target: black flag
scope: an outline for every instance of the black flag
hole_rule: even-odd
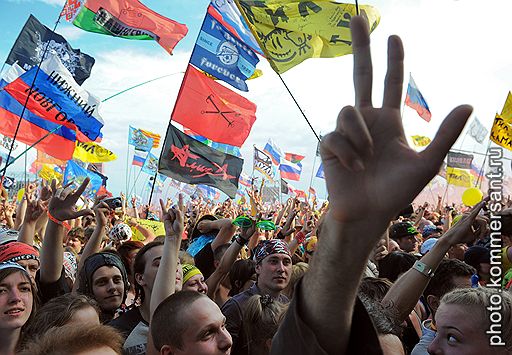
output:
[[[6,63],[11,65],[17,61],[20,66],[26,70],[40,63],[46,46],[49,42],[48,50],[44,59],[52,52],[56,53],[62,63],[70,72],[80,86],[90,75],[92,67],[95,62],[94,58],[82,52],[78,49],[73,49],[69,44],[64,37],[52,31],[41,23],[32,15],[30,15],[12,48],[6,61]]]
[[[235,156],[223,153],[200,142],[181,132],[170,123],[160,158],[158,171],[163,174],[176,180],[190,184],[202,184],[214,187],[222,191],[232,198],[235,198],[238,187],[238,182],[243,166],[243,159],[239,158]]]

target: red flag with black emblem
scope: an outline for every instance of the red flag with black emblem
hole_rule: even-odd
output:
[[[162,174],[172,178],[172,179],[194,185],[197,184],[202,184],[214,187],[222,191],[232,198],[235,198],[238,187],[238,183],[243,165],[243,159],[222,152],[216,149],[210,147],[186,135],[170,124],[167,131],[166,137],[159,161],[158,171]]]
[[[183,83],[182,88],[178,96],[172,116],[172,119],[195,132],[216,142],[241,147],[247,138],[256,119],[256,105],[247,99],[209,78],[189,64]]]

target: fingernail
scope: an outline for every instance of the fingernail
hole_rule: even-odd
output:
[[[352,167],[355,172],[360,172],[364,170],[365,168],[363,162],[359,159],[354,160]]]

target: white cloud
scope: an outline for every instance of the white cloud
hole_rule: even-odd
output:
[[[412,0],[408,1],[374,0],[372,4],[379,9],[382,17],[381,23],[372,35],[372,52],[374,67],[374,105],[380,105],[386,66],[387,37],[392,34],[401,34],[405,49],[405,69],[404,98],[410,71],[430,106],[434,117],[430,123],[425,122],[409,107],[403,108],[403,119],[407,135],[421,134],[433,137],[446,114],[455,106],[462,103],[471,103],[475,109],[474,113],[487,128],[491,127],[495,112],[501,109],[512,80],[512,73],[509,69],[510,50],[506,44],[512,3],[506,0],[497,0],[489,7],[484,9],[481,1]],[[281,82],[263,58],[259,67],[264,71],[264,76],[248,83],[250,91],[244,95],[258,105],[257,120],[242,150],[245,160],[244,172],[252,172],[252,145],[263,146],[270,137],[284,150],[305,155],[303,176],[300,183],[293,184],[307,190],[313,166],[316,143],[314,136]],[[111,176],[110,187],[116,193],[124,189],[128,127],[130,124],[165,135],[170,116],[181,82],[182,74],[176,74],[129,91],[104,103],[101,111],[105,120],[104,145],[117,153],[120,159],[107,165],[107,173]],[[283,74],[282,76],[317,132],[327,133],[334,128],[337,115],[341,108],[354,102],[352,75],[352,55],[330,59],[311,59]],[[133,85],[167,74],[184,71],[190,54],[177,51],[173,57],[163,53],[156,55],[126,50],[115,50],[94,55],[96,62],[91,77],[83,85],[100,97],[105,98]],[[485,151],[486,145],[475,145],[471,138],[463,136],[455,146]],[[314,179],[314,186],[320,193],[323,180]],[[191,30],[200,26],[199,22],[188,24]],[[493,17],[482,14],[490,8]],[[476,164],[481,164],[483,158],[475,157]]]
[[[58,33],[62,35],[67,41],[71,41],[76,40],[84,36],[87,32],[77,27],[68,25],[63,25],[65,26],[59,26],[56,31]]]

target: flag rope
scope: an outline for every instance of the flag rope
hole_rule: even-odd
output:
[[[279,73],[277,73],[278,76],[290,95],[293,100],[304,118],[308,124],[313,133],[318,141],[319,143],[320,141],[320,139],[318,135],[315,131],[305,114],[301,108],[293,95],[283,79]]]
[[[7,158],[6,162],[8,162],[12,152],[19,129],[21,125],[22,120],[28,104],[29,99],[32,94],[36,79],[40,70],[41,65],[44,59],[49,47],[51,41],[48,40],[40,60],[38,64],[36,72],[32,81],[32,83],[19,118],[16,129],[13,136],[12,141]],[[59,14],[58,18],[53,29],[52,33],[50,33],[50,40],[57,27],[60,22],[61,17],[67,2],[66,2],[63,7]],[[6,166],[2,171],[2,175],[0,181],[3,181],[7,170],[7,163]],[[46,134],[42,139],[37,142],[39,142],[50,134]],[[63,126],[59,126],[51,132],[53,133],[55,130]],[[35,145],[34,143],[31,147]]]

